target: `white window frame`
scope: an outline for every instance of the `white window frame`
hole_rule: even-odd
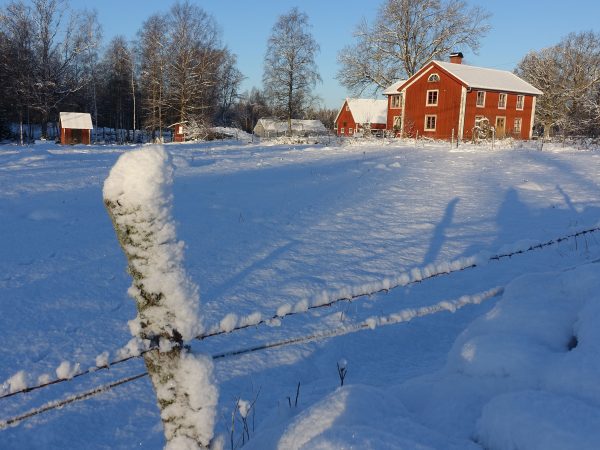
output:
[[[508,96],[506,93],[499,93],[498,102],[498,109],[506,109],[507,102]],[[502,97],[504,100],[503,105],[501,105],[501,101]]]
[[[349,134],[352,135],[353,135],[354,131],[353,128],[349,128],[348,131]]]
[[[435,89],[433,90],[427,90],[426,99],[426,106],[438,106],[439,102],[439,89]],[[435,92],[435,103],[429,103],[429,94]]]
[[[513,132],[521,134],[522,128],[522,118],[518,117],[514,119],[513,124]],[[518,123],[518,127],[517,126]],[[516,129],[518,128],[518,130]]]
[[[434,115],[425,115],[424,126],[424,131],[436,131],[437,123],[437,115],[433,114]],[[429,118],[433,118],[433,122],[434,127],[432,128],[428,128],[428,120]]]
[[[345,110],[347,112],[351,111],[350,110],[349,105],[346,105]]]
[[[518,94],[520,95],[517,95],[516,108],[516,110],[524,110],[524,105],[525,97],[526,96]]]
[[[391,97],[390,102],[390,109],[400,109],[401,107],[401,98],[402,94],[396,94],[389,96]]]
[[[438,73],[434,73],[430,74],[427,81],[430,82],[438,82],[440,81],[440,77]]]
[[[393,116],[392,128],[396,128],[396,127],[400,128],[401,126],[401,122],[402,116]]]
[[[344,134],[345,132],[345,128],[343,127],[341,128],[340,129],[340,134]]]
[[[484,108],[485,106],[486,95],[486,91],[481,91],[481,90],[476,92],[476,107],[480,108]],[[479,94],[482,93],[483,95],[483,100],[482,104],[479,104]]]

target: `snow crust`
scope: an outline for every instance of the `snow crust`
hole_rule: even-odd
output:
[[[183,267],[184,253],[184,243],[176,239],[176,232],[171,210],[172,198],[173,168],[169,154],[161,146],[151,146],[138,150],[122,154],[112,169],[104,184],[103,194],[106,201],[118,206],[119,213],[114,217],[115,222],[123,228],[134,231],[129,235],[131,242],[124,251],[136,257],[130,263],[133,271],[139,273],[144,284],[134,282],[128,292],[133,299],[142,299],[142,288],[149,295],[160,296],[161,300],[155,305],[147,305],[140,322],[145,321],[152,323],[160,330],[176,330],[184,340],[190,340],[203,330],[198,314],[199,308],[199,291],[197,285],[189,279]]]

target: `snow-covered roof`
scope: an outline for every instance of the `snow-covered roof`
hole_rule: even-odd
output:
[[[390,95],[397,94],[398,92],[398,88],[408,80],[399,80],[394,83],[384,90],[383,95]]]
[[[292,131],[301,132],[327,132],[327,130],[320,120],[308,120],[292,119],[291,123]],[[256,127],[261,126],[265,131],[283,133],[288,131],[288,122],[282,120],[262,118],[258,120]]]
[[[62,128],[75,129],[93,129],[92,121],[90,113],[70,112],[60,112],[60,121]]]
[[[360,124],[367,123],[381,123],[385,124],[387,121],[387,100],[379,99],[380,100],[373,99],[369,99],[347,98],[346,101],[350,109],[350,111],[355,122]]]
[[[433,62],[463,82],[468,87],[478,89],[485,89],[529,94],[536,95],[543,95],[541,91],[509,71],[479,67],[440,61]]]

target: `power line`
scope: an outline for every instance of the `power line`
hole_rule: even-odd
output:
[[[297,311],[290,311],[280,315],[276,314],[251,324],[237,326],[227,331],[222,330],[205,333],[197,336],[193,339],[202,340],[266,324],[273,320],[282,319],[289,316],[298,315],[314,310],[332,306],[343,301],[352,301],[364,297],[369,297],[381,293],[386,293],[394,289],[420,283],[427,280],[478,267],[477,263],[463,264],[457,268],[431,273],[429,275],[414,279],[385,288],[361,294],[340,297],[322,304],[308,306],[305,310]],[[93,373],[104,370],[130,360],[138,358],[158,347],[153,346],[137,354],[114,360],[101,367],[93,367],[77,373],[69,378],[60,378],[0,395],[0,400],[16,395],[30,392],[65,382]],[[600,227],[594,227],[540,243],[532,245],[527,248],[490,256],[487,261],[497,261],[558,244],[573,238],[600,231]]]

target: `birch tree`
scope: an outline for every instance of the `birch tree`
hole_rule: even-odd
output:
[[[338,56],[338,62],[341,66],[336,78],[347,88],[357,94],[370,90],[374,92],[384,89],[398,80],[410,77],[430,60],[446,58],[450,52],[470,50],[476,53],[479,47],[479,42],[489,29],[488,20],[491,15],[479,7],[471,7],[463,0],[386,0],[379,9],[375,21],[371,24],[364,20],[357,26],[354,32],[355,42],[341,50]]]
[[[177,3],[171,8],[168,21],[168,67],[168,102],[177,121],[183,122],[192,119],[197,121],[204,115],[211,103],[207,101],[206,94],[215,84],[215,75],[218,67],[219,33],[214,19],[200,8],[187,1],[183,3]]]
[[[168,55],[165,45],[167,32],[167,25],[164,16],[155,14],[145,21],[138,35],[138,51],[140,58],[140,87],[142,94],[142,120],[145,129],[151,131],[152,141],[162,141],[162,133],[164,126],[164,114],[166,83],[166,70]]]
[[[321,49],[309,31],[308,16],[294,7],[290,12],[279,17],[272,29],[267,45],[267,51],[264,62],[263,83],[267,97],[275,110],[288,121],[288,128],[291,132],[291,118],[302,118],[306,110],[312,103],[312,92],[317,82],[321,80],[315,60],[315,56]]]

